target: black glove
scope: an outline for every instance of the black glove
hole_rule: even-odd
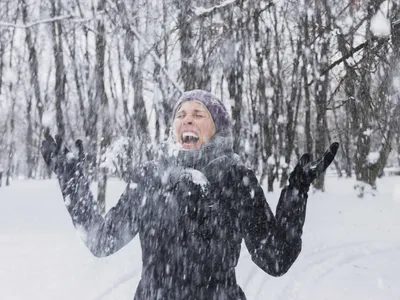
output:
[[[313,180],[320,176],[327,168],[333,161],[339,147],[339,143],[335,142],[336,143],[331,144],[328,150],[318,159],[310,162],[311,158],[311,155],[306,153],[301,158],[299,162],[291,173],[289,177],[289,186],[296,188],[301,192],[308,192],[309,187]]]
[[[44,159],[46,163],[51,169],[59,178],[63,176],[63,179],[70,179],[76,173],[82,174],[82,169],[85,157],[82,142],[81,140],[77,140],[75,144],[78,149],[78,154],[77,156],[70,152],[69,149],[63,146],[63,141],[61,137],[57,135],[53,138],[50,134],[49,130],[47,128],[44,134],[45,139],[42,143],[41,152]]]

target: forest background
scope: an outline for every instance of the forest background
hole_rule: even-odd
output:
[[[340,147],[334,167],[338,176],[357,178],[356,193],[362,197],[366,188],[374,188],[385,167],[400,167],[400,68],[400,1],[366,0],[285,0],[273,1],[247,0],[204,0],[188,1],[166,0],[62,0],[41,1],[25,0],[1,0],[0,5],[0,169],[6,186],[20,176],[37,179],[48,178],[50,174],[41,157],[40,150],[44,129],[49,127],[53,134],[58,134],[72,147],[76,139],[82,139],[87,153],[87,172],[99,188],[97,198],[103,210],[108,176],[115,176],[127,180],[134,166],[143,161],[153,158],[158,146],[170,135],[171,105],[183,91],[197,88],[209,90],[219,96],[229,109],[233,120],[234,148],[248,166],[255,169],[271,192],[275,184],[285,185],[289,172],[301,154],[307,152],[318,158],[332,142],[339,141]],[[325,190],[322,176],[314,185],[315,190]]]

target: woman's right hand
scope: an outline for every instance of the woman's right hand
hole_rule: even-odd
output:
[[[78,156],[74,155],[71,151],[63,145],[63,141],[61,137],[57,135],[53,138],[50,134],[49,129],[45,129],[44,138],[46,138],[42,141],[41,152],[43,157],[46,163],[57,176],[62,176],[71,177],[77,172],[81,173],[82,168],[84,161],[84,156],[85,158],[82,142],[81,140],[77,140],[75,144],[78,149]]]

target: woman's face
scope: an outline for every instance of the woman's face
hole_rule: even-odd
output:
[[[210,140],[215,133],[215,126],[211,115],[207,108],[200,102],[195,100],[191,100],[183,103],[178,109],[174,118],[174,124],[175,142],[181,144],[184,149],[198,149],[203,144]]]

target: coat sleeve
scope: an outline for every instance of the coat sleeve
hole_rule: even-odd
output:
[[[104,218],[99,212],[88,182],[84,175],[70,179],[66,184],[60,183],[65,203],[74,225],[88,249],[97,257],[105,257],[114,253],[123,247],[134,238],[138,231],[139,221],[139,212],[142,190],[139,184],[134,182],[130,182],[121,196],[117,204],[107,212]]]
[[[251,255],[252,259],[259,267],[272,276],[280,276],[286,273],[292,265],[298,256],[301,250],[302,244],[301,236],[305,219],[307,198],[307,193],[301,194],[295,189],[289,186],[285,187],[282,191],[280,197],[277,207],[275,217],[273,214],[265,198],[264,193],[256,177],[252,171],[246,169],[239,185],[239,194],[241,198],[240,220],[242,233],[246,245]]]

